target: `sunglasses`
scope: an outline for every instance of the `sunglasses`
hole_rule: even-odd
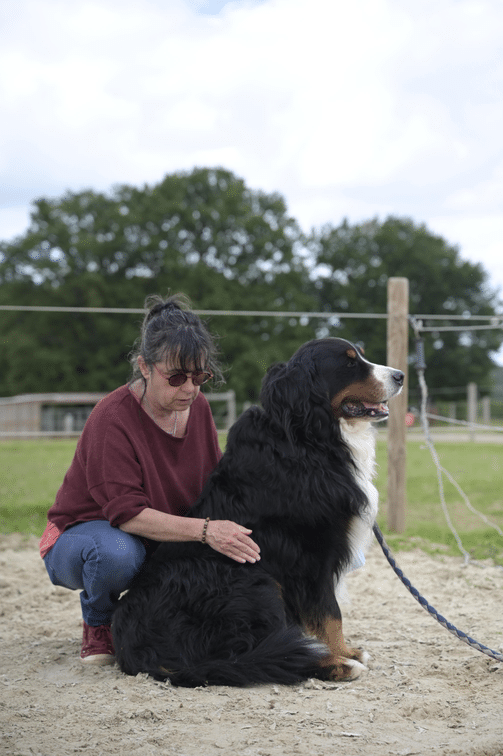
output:
[[[154,367],[163,378],[168,381],[169,385],[173,387],[179,387],[185,384],[190,374],[192,379],[193,385],[198,387],[209,381],[213,376],[211,373],[202,371],[195,371],[188,374],[184,372],[175,373],[168,377],[159,370],[154,363]]]

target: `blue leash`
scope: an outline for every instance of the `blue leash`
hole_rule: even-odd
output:
[[[493,650],[475,640],[463,632],[459,630],[436,611],[418,591],[412,585],[397,565],[383,536],[377,524],[374,524],[373,531],[389,563],[396,574],[407,589],[423,608],[441,624],[446,629],[460,640],[479,651],[491,657],[497,661],[503,662],[503,654]]]

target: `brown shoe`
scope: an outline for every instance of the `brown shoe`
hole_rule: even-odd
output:
[[[115,655],[111,633],[111,629],[110,625],[104,625],[95,627],[90,626],[83,622],[83,638],[80,658],[83,663],[91,665],[105,665],[114,663],[115,659]]]

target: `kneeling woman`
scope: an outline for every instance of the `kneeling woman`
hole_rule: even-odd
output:
[[[240,562],[256,562],[259,558],[259,548],[250,537],[251,531],[231,521],[206,521],[184,517],[201,492],[208,476],[221,456],[216,430],[208,403],[200,391],[200,386],[219,373],[214,343],[204,324],[188,307],[186,300],[178,295],[165,300],[155,297],[147,299],[147,311],[132,359],[133,373],[130,383],[118,388],[99,402],[90,415],[78,443],[74,458],[48,514],[48,523],[40,544],[40,551],[53,584],[80,591],[83,625],[81,660],[87,664],[106,664],[115,661],[110,627],[115,603],[160,541],[203,541],[216,550]]]

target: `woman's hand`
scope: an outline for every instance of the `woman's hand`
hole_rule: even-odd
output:
[[[241,563],[249,562],[254,563],[260,559],[260,548],[249,536],[253,531],[231,521],[213,520],[209,520],[206,531],[206,543],[219,552]]]
[[[205,520],[189,517],[172,515],[149,508],[145,508],[135,517],[119,526],[122,531],[161,542],[172,542],[201,541]],[[206,529],[205,542],[217,551],[241,563],[249,562],[254,563],[260,559],[260,548],[249,536],[253,531],[232,521],[216,520],[209,520]]]

